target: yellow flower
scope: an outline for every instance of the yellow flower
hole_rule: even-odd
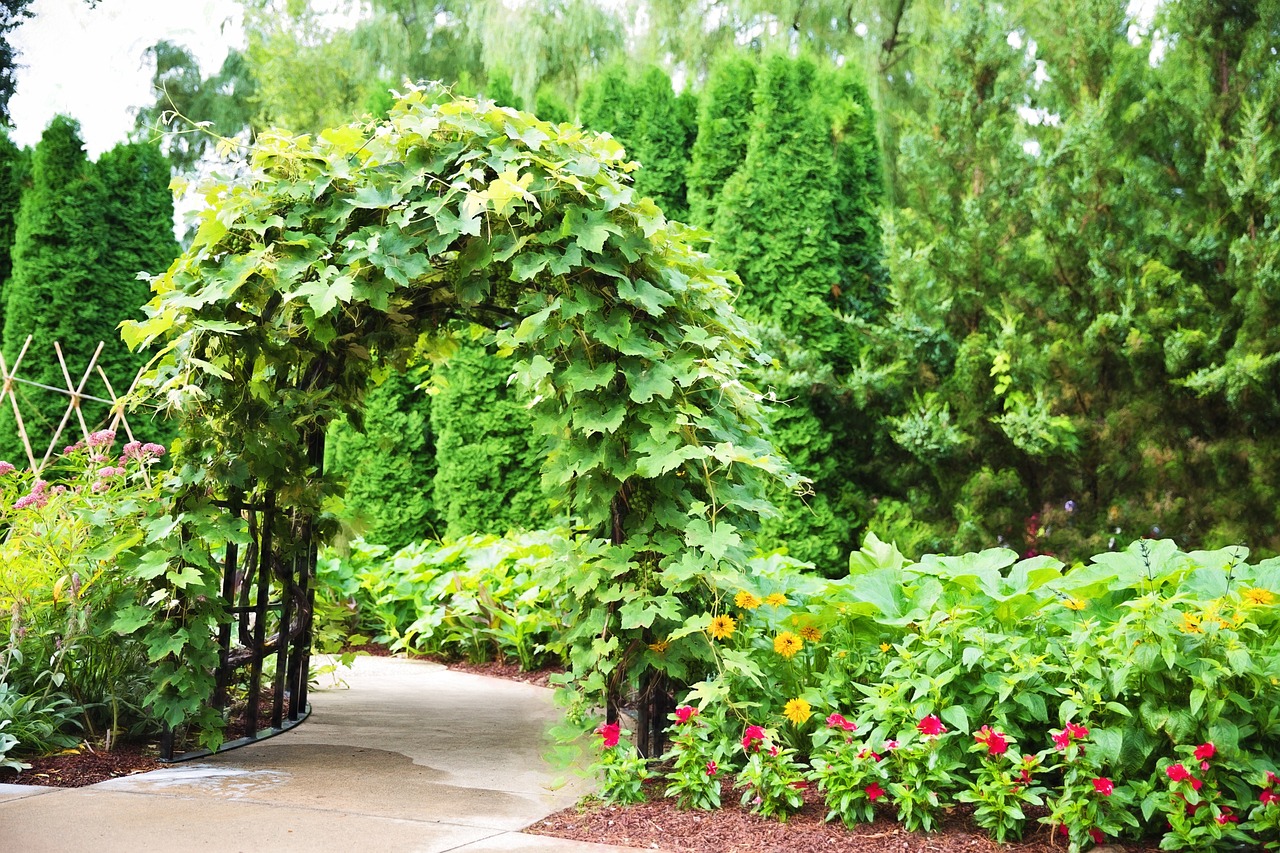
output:
[[[789,699],[784,708],[783,715],[798,727],[806,722],[812,715],[811,706],[804,700],[800,698]]]
[[[1250,588],[1244,590],[1242,594],[1243,603],[1247,606],[1265,606],[1271,604],[1276,596],[1269,589],[1259,588]]]
[[[889,652],[891,648],[890,644],[886,642],[882,642],[879,647],[881,652],[885,653]]]
[[[663,639],[650,644],[649,644],[648,648],[652,651],[660,654],[665,652],[669,646],[669,640]]]
[[[803,640],[798,636],[788,631],[783,631],[776,636],[774,640],[774,651],[785,658],[790,659],[803,648]]]
[[[1063,606],[1074,611],[1082,611],[1086,606],[1086,601],[1073,597],[1069,597],[1063,602]]]
[[[788,601],[784,594],[774,592],[770,594],[764,599],[764,603],[774,607],[787,605]]]
[[[1203,633],[1201,625],[1201,616],[1191,613],[1182,613],[1182,624],[1179,629],[1185,633]]]
[[[822,631],[813,625],[806,625],[800,629],[799,634],[807,642],[815,643],[821,639],[822,635]]]
[[[744,590],[740,590],[736,595],[734,601],[736,606],[743,609],[750,610],[754,609],[760,606],[762,602],[756,595]]]
[[[708,629],[709,632],[714,639],[721,640],[728,638],[733,634],[737,626],[736,622],[731,616],[725,615],[718,615],[712,619]]]

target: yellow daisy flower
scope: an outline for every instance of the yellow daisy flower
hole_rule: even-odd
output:
[[[822,636],[822,631],[815,626],[811,625],[806,625],[800,629],[799,634],[804,640],[813,643],[818,642]]]
[[[1182,613],[1182,625],[1179,626],[1181,631],[1185,633],[1204,633],[1201,624],[1202,619],[1199,615],[1191,613]]]
[[[1073,597],[1069,597],[1063,602],[1063,606],[1074,611],[1082,611],[1086,606],[1086,601]]]
[[[764,599],[764,603],[775,607],[788,605],[788,601],[784,594],[774,592],[770,594]]]
[[[745,590],[740,590],[735,597],[734,602],[737,607],[748,610],[758,608],[762,602],[757,596]]]
[[[803,640],[798,636],[788,631],[783,631],[776,636],[774,640],[774,651],[783,657],[789,659],[799,652],[803,647]]]
[[[735,631],[737,626],[736,622],[731,616],[725,615],[719,615],[713,618],[708,628],[709,633],[715,640],[722,640],[731,636]]]
[[[882,642],[879,647],[882,653],[886,653],[890,651],[891,647],[889,643],[885,642]]]
[[[1265,606],[1271,604],[1276,596],[1269,589],[1259,588],[1248,588],[1243,591],[1242,596],[1243,603],[1247,606]]]
[[[784,708],[783,715],[789,720],[797,726],[799,726],[806,722],[812,715],[811,706],[804,700],[800,698],[789,699]]]

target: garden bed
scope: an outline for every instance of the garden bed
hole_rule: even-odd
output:
[[[756,816],[737,804],[740,794],[726,782],[722,787],[723,808],[715,811],[681,811],[671,799],[663,798],[661,785],[648,784],[649,802],[621,807],[596,802],[558,812],[526,829],[530,833],[589,842],[691,853],[794,853],[798,851],[837,851],[843,853],[1028,853],[1063,853],[1066,842],[1052,838],[1048,827],[1033,827],[1024,842],[1001,845],[989,839],[984,831],[971,824],[968,809],[955,809],[946,816],[939,832],[928,834],[907,832],[886,812],[873,823],[857,825],[851,831],[838,822],[824,823],[826,809],[817,791],[806,790],[804,807],[784,823]],[[1129,843],[1092,848],[1107,853],[1146,853],[1160,849],[1157,844],[1146,845]]]

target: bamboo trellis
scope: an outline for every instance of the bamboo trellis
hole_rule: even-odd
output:
[[[92,432],[81,408],[82,401],[92,401],[107,405],[109,410],[104,422],[97,422],[114,431],[123,429],[130,442],[134,437],[125,412],[126,405],[144,371],[139,369],[124,396],[118,395],[98,361],[105,343],[99,342],[78,382],[74,382],[59,342],[54,342],[54,349],[65,383],[65,388],[45,384],[19,377],[18,372],[27,356],[33,338],[28,335],[11,369],[0,352],[0,409],[8,396],[18,435],[25,451],[30,469],[39,474],[54,456],[64,432],[74,416],[83,438],[87,441]],[[68,396],[67,408],[42,455],[38,457],[21,410],[18,387],[23,385],[42,389]],[[106,397],[89,394],[84,391],[95,373],[101,381]]]

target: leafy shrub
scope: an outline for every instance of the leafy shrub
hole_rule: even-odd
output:
[[[71,447],[39,477],[0,461],[0,529],[5,532],[0,548],[0,633],[9,638],[0,661],[0,719],[11,720],[7,732],[19,740],[23,751],[46,751],[74,744],[83,734],[104,739],[108,747],[115,736],[157,725],[146,706],[150,660],[142,643],[116,633],[116,617],[137,598],[130,553],[144,538],[143,521],[161,501],[159,480],[150,470],[165,450],[160,445],[131,442],[117,455],[111,450],[115,434],[104,430]]]

